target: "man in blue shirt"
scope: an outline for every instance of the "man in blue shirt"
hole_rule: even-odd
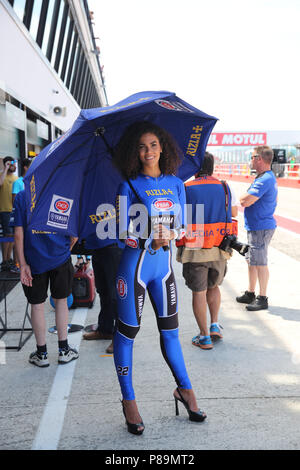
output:
[[[242,296],[235,298],[238,302],[248,304],[245,309],[253,311],[268,309],[268,299],[266,295],[269,276],[267,257],[268,246],[274,233],[276,226],[276,221],[274,217],[274,213],[276,208],[278,191],[276,179],[271,169],[271,165],[273,157],[273,150],[267,146],[259,146],[254,149],[251,158],[251,168],[256,170],[257,175],[254,181],[249,188],[246,194],[241,197],[240,202],[244,209],[245,227],[247,231],[248,241],[250,247],[246,257],[248,264],[249,287]],[[256,298],[255,294],[255,288],[258,279],[260,293]]]
[[[41,232],[28,229],[26,221],[26,208],[25,191],[21,191],[16,195],[10,224],[15,228],[14,234],[17,257],[20,264],[20,278],[25,295],[31,306],[31,320],[37,344],[37,350],[30,355],[29,362],[39,367],[49,367],[46,342],[46,324],[44,314],[44,304],[47,297],[48,286],[50,282],[50,290],[52,298],[55,299],[55,310],[59,352],[58,357],[58,363],[64,364],[78,358],[78,351],[69,347],[67,338],[68,314],[67,297],[72,293],[73,271],[73,266],[71,261],[70,250],[76,239],[50,232]]]

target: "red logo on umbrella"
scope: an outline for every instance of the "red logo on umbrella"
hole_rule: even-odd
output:
[[[160,101],[159,104],[164,107],[168,109],[176,110],[176,107],[169,102],[167,101]]]
[[[55,202],[54,206],[57,211],[61,213],[64,213],[68,211],[70,206],[69,202],[65,200],[61,199],[59,199]]]

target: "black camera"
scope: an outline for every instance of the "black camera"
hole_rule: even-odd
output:
[[[220,245],[219,244],[219,248],[226,252],[230,252],[231,249],[233,249],[243,256],[247,253],[249,249],[249,245],[247,244],[242,243],[238,241],[236,235],[231,234],[233,235],[225,235]]]

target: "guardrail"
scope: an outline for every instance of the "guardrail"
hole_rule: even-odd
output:
[[[247,163],[224,163],[222,164],[216,164],[214,170],[217,173],[221,173],[226,175],[239,176],[250,176],[252,175],[250,167]],[[276,176],[290,179],[294,179],[299,180],[300,178],[300,164],[282,164],[275,162],[272,165],[272,169]]]

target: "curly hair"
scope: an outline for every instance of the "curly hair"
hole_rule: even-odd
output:
[[[159,162],[160,171],[164,174],[175,174],[181,162],[181,151],[169,133],[164,129],[148,121],[140,121],[132,124],[126,129],[119,142],[115,148],[113,160],[116,166],[125,178],[135,179],[142,170],[142,164],[139,157],[139,141],[143,134],[150,133],[154,134],[159,140],[162,150]]]

